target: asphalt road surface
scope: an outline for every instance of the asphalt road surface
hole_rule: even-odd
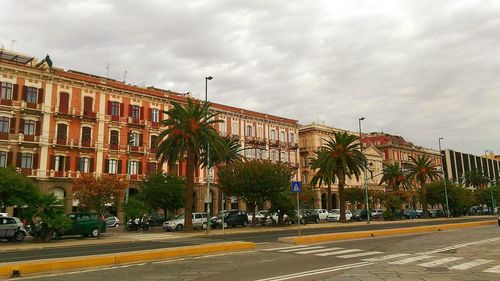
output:
[[[253,251],[176,259],[104,269],[98,269],[82,272],[64,273],[32,278],[34,280],[58,281],[63,280],[87,281],[92,280],[212,280],[271,281],[296,280],[360,280],[364,281],[381,280],[402,280],[406,281],[421,280],[500,280],[500,229],[497,225],[484,227],[438,232],[424,234],[374,238],[311,245],[295,246],[287,244],[266,242],[258,244],[257,250]]]
[[[258,232],[198,237],[186,239],[181,238],[172,240],[167,238],[163,240],[158,238],[159,233],[150,235],[156,238],[152,241],[147,241],[148,233],[143,234],[145,241],[138,241],[131,243],[120,243],[97,245],[91,245],[30,250],[6,252],[2,252],[0,262],[9,262],[33,260],[53,258],[70,257],[133,251],[141,250],[165,248],[212,243],[226,241],[246,241],[258,243],[269,242],[276,242],[279,237],[293,236],[297,235],[297,229],[293,227],[289,230],[266,232]],[[398,228],[413,226],[444,224],[449,222],[445,220],[427,220],[408,223],[404,221],[394,224],[348,225],[340,227],[308,229],[302,228],[301,232],[303,235],[353,231]],[[492,220],[494,217],[469,217],[449,221],[451,223],[485,220]]]

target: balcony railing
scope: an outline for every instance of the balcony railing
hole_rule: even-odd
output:
[[[61,145],[67,145],[68,143],[68,141],[66,137],[57,137],[56,140],[56,144]]]
[[[118,116],[112,115],[111,117],[111,121],[120,122],[120,116]]]
[[[0,99],[0,104],[2,105],[11,106],[13,105],[13,101],[10,99]]]
[[[29,142],[39,142],[40,136],[30,135],[20,134],[19,133],[20,141]]]
[[[140,153],[144,153],[145,151],[145,147],[143,146],[135,146],[129,145],[128,147],[128,151],[131,152]]]
[[[34,110],[41,111],[42,105],[37,103],[32,103],[24,101],[21,101],[21,108],[27,109],[30,110]]]
[[[137,119],[130,117],[128,117],[128,123],[133,125],[144,126],[145,124],[145,120]]]

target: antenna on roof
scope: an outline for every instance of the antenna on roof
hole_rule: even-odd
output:
[[[13,50],[13,47],[14,43],[19,42],[16,40],[11,40],[11,48],[9,49]]]
[[[123,77],[123,83],[126,83],[127,74],[127,70],[125,70]]]
[[[110,65],[109,61],[106,65],[106,78],[109,78],[109,73]]]

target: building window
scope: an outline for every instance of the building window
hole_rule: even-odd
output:
[[[9,118],[7,117],[0,117],[0,133],[8,133],[9,131]]]
[[[12,98],[13,85],[10,83],[6,83],[4,82],[0,85],[2,85],[1,90],[1,99],[7,99],[11,100]]]
[[[283,142],[287,141],[286,140],[285,136],[285,132],[281,131],[279,135],[279,140]]]
[[[22,153],[21,156],[21,168],[26,169],[31,169],[32,167],[32,163],[33,155],[30,153]]]
[[[257,127],[257,137],[259,138],[263,138],[263,127]]]
[[[111,130],[110,133],[110,144],[113,144],[118,145],[119,143],[119,132],[116,130]]]
[[[290,143],[295,143],[295,137],[294,133],[290,133]]]
[[[232,123],[232,132],[230,132],[234,135],[238,135],[239,133],[238,126],[238,122],[233,120]]]
[[[132,119],[140,119],[140,107],[137,105],[133,105],[131,108],[132,112],[131,110],[131,115]]]
[[[156,149],[158,144],[158,136],[154,135],[151,135],[150,142],[150,144],[151,148]]]
[[[159,122],[159,110],[157,109],[152,109],[151,112],[151,122]]]
[[[90,160],[91,159],[82,157],[81,159],[80,157],[80,171],[83,173],[89,173],[90,169]]]
[[[1,151],[0,154],[0,167],[6,167],[7,165],[7,152]]]
[[[64,156],[55,156],[54,161],[54,170],[57,171],[63,171],[64,169]]]
[[[219,130],[221,135],[226,135],[227,133],[227,124],[224,122],[220,123],[219,124]]]
[[[59,102],[59,111],[62,112],[67,113],[69,108],[69,93],[63,92],[60,93]]]
[[[93,98],[88,96],[85,96],[84,99],[84,114],[88,114],[93,112],[92,108],[93,106]]]
[[[27,87],[26,91],[26,101],[29,103],[37,103],[38,93],[38,89],[34,87]]]
[[[280,161],[284,162],[288,162],[288,158],[286,153],[285,151],[281,151],[280,156]]]
[[[115,159],[111,159],[107,162],[109,163],[108,166],[109,174],[117,174],[118,166],[118,161]]]
[[[35,130],[36,122],[31,120],[25,120],[24,123],[24,134],[27,135],[33,135],[35,134]]]
[[[270,132],[270,138],[271,140],[275,140],[276,138],[276,132],[273,128]]]
[[[130,161],[129,164],[129,174],[132,175],[137,175],[138,173],[138,162],[136,161]]]
[[[130,135],[129,144],[132,146],[140,146],[140,134],[136,133],[131,133]]]
[[[293,152],[290,152],[290,161],[291,163],[295,163],[296,157],[295,156],[295,152],[291,151]]]
[[[58,124],[57,127],[57,138],[60,139],[66,139],[67,137],[67,127],[69,127],[65,124]]]
[[[248,125],[246,127],[246,134],[244,135],[251,137],[252,135],[252,126]]]
[[[82,130],[82,142],[89,142],[91,141],[91,137],[92,129],[89,127],[83,127]]]
[[[111,102],[111,115],[114,116],[120,116],[120,103],[118,102]]]

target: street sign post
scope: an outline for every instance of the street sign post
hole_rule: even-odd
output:
[[[299,238],[301,236],[300,229],[300,213],[299,194],[301,191],[302,185],[300,181],[292,181],[291,187],[291,191],[294,193],[296,193],[297,203],[297,214],[298,230],[298,234]]]

